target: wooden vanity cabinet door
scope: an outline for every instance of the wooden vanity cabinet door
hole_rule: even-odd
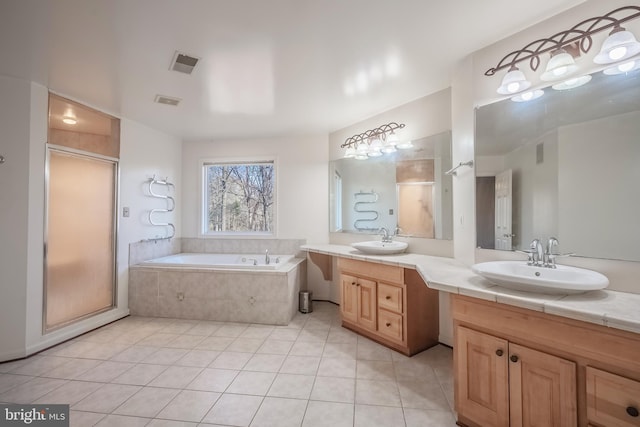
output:
[[[358,297],[357,309],[358,309],[357,323],[361,326],[372,331],[376,331],[377,325],[377,282],[361,278],[357,279],[356,289]]]
[[[344,319],[354,323],[357,323],[358,313],[357,303],[358,297],[357,287],[356,285],[358,280],[356,277],[344,274],[341,274],[340,278],[341,282],[341,302],[340,306],[343,318]]]
[[[586,371],[587,393],[587,416],[589,421],[610,427],[635,427],[640,426],[640,382],[587,366]]]
[[[532,427],[537,426],[560,427],[576,427],[577,423],[576,363],[570,361],[515,344],[509,344],[509,370],[511,427]]]
[[[456,330],[456,342],[454,358],[457,387],[457,410],[460,415],[484,427],[509,427],[509,405],[508,344],[506,340],[460,326]]]

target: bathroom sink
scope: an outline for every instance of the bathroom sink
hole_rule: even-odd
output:
[[[354,243],[351,246],[365,253],[372,254],[382,255],[389,254],[395,254],[404,252],[408,246],[408,244],[404,242],[392,241],[393,242],[373,241],[368,241],[364,242],[360,242]]]
[[[472,271],[501,286],[522,291],[559,294],[579,293],[607,288],[609,282],[607,277],[597,272],[580,268],[562,265],[557,265],[557,268],[550,268],[527,265],[525,261],[495,261],[476,264],[471,267]]]

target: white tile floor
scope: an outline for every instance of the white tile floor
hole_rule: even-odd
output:
[[[0,364],[0,403],[67,403],[71,405],[71,426],[162,426],[341,427],[442,427],[455,425],[453,411],[452,351],[444,346],[438,346],[409,358],[340,327],[339,308],[333,304],[314,302],[314,313],[304,315],[299,313],[287,327],[156,318],[129,317],[23,360]]]

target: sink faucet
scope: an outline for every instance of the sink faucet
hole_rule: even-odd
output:
[[[548,238],[548,240],[544,257],[544,266],[552,268],[556,268],[555,260],[556,256],[553,252],[553,248],[558,246],[559,242],[555,237]]]
[[[537,266],[542,266],[544,263],[544,254],[542,245],[539,239],[536,238],[531,242],[530,247],[532,254],[532,265]]]
[[[392,238],[390,237],[388,229],[384,227],[382,227],[378,230],[379,234],[382,234],[382,242],[391,242],[392,240]]]
[[[270,264],[270,258],[268,248],[265,252],[265,264],[268,265]]]

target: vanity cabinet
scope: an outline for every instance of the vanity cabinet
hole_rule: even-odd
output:
[[[460,326],[457,330],[456,346],[459,350],[456,360],[456,370],[460,373],[458,414],[485,426],[514,426],[531,427],[535,426],[564,427],[577,426],[576,363],[512,343],[497,337]]]
[[[630,332],[531,310],[459,295],[452,295],[451,299],[454,324],[454,375],[455,405],[459,425],[473,427],[579,426],[584,427],[640,427],[640,335]]]
[[[338,257],[338,267],[340,271],[342,325],[382,344],[408,355],[412,355],[437,344],[439,331],[438,292],[427,287],[417,272],[412,269]]]
[[[375,331],[377,323],[376,303],[377,285],[375,281],[369,280],[346,274],[341,275],[342,300],[341,309],[343,318],[366,329]]]

